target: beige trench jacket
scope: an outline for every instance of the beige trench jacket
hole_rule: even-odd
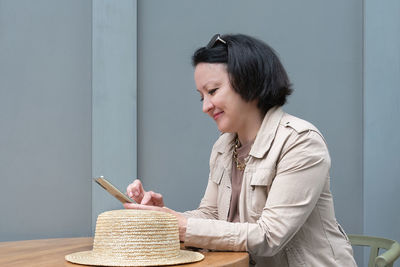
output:
[[[221,135],[213,147],[210,160],[210,172],[208,184],[203,198],[198,209],[183,213],[188,219],[185,245],[216,250],[248,251],[251,258],[250,265],[273,267],[298,266],[334,266],[347,267],[356,266],[351,246],[346,235],[336,220],[330,186],[330,157],[323,137],[315,127],[307,122],[283,112],[281,108],[277,107],[268,111],[263,121],[250,153],[250,157],[244,172],[239,202],[240,223],[227,222],[231,193],[231,180],[232,152],[235,135],[227,133]]]

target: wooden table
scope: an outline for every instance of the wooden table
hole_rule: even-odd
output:
[[[50,267],[65,266],[74,267],[85,266],[83,265],[79,265],[68,262],[64,259],[65,255],[76,252],[90,250],[92,249],[93,238],[87,237],[83,237],[79,238],[69,238],[49,239],[7,242],[0,242],[0,266],[2,267],[11,266]],[[195,263],[179,265],[183,267],[218,266],[248,267],[249,258],[247,252],[200,252],[206,256],[202,261]]]

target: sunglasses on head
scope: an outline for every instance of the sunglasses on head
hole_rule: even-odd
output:
[[[217,44],[215,43],[220,42],[226,45],[226,41],[221,38],[220,34],[215,34],[211,39],[207,45],[206,48],[208,49],[212,48]]]

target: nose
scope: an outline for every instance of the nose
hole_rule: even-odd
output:
[[[202,109],[204,113],[210,113],[208,112],[214,108],[214,107],[213,103],[209,100],[211,99],[206,98],[205,97],[203,101],[203,105]]]

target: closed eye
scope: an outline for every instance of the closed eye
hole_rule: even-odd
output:
[[[214,93],[220,88],[215,88],[208,91],[209,96],[210,95],[214,95]]]
[[[211,96],[215,94],[215,92],[220,88],[213,88],[215,89],[211,89],[206,93],[210,95],[211,95]],[[201,97],[200,101],[203,102],[204,100],[204,98],[202,94],[201,93]]]

